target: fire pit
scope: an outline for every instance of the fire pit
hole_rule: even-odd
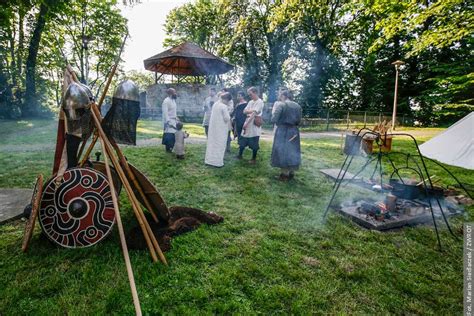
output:
[[[342,203],[340,209],[339,208],[340,213],[348,217],[355,222],[364,227],[369,229],[373,229],[381,231],[424,223],[429,222],[431,218],[429,207],[427,207],[425,203],[398,198],[395,202],[392,210],[389,210],[387,201],[360,200],[355,202]]]
[[[384,230],[425,222],[431,219],[436,233],[438,245],[441,250],[441,242],[436,217],[442,218],[450,233],[456,237],[448,221],[448,216],[461,213],[463,209],[450,206],[443,191],[434,186],[431,176],[424,158],[419,150],[418,143],[414,137],[407,133],[394,132],[388,133],[386,129],[376,128],[372,130],[365,127],[346,138],[345,152],[346,156],[337,174],[333,187],[333,191],[323,215],[324,222],[339,189],[348,185],[356,185],[377,192],[378,195],[390,192],[390,196],[383,197],[378,200],[367,200],[366,196],[362,199],[349,203],[345,203],[335,208],[361,225],[371,229]],[[416,149],[415,153],[403,152],[395,152],[391,150],[391,141],[395,136],[409,138]],[[377,154],[368,155],[371,145],[361,146],[364,139],[372,139],[383,142],[383,146],[379,146]],[[350,168],[353,162],[358,169],[349,180],[347,175],[352,174]],[[460,182],[449,171],[448,172],[459,184]],[[357,163],[356,160],[365,159],[365,162]],[[391,173],[383,172],[388,167]],[[411,179],[402,179],[408,175]],[[365,153],[361,153],[361,147]]]

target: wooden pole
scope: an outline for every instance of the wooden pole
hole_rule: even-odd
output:
[[[115,63],[112,68],[107,79],[106,86],[105,84],[104,90],[97,104],[99,109],[100,109],[102,105],[109,88],[109,87],[114,76],[120,60],[121,52],[122,54],[127,39],[129,35],[128,33],[127,33],[124,38],[118,55],[116,59]],[[86,157],[82,159],[80,166],[82,167],[89,156],[97,140],[96,138],[91,144],[85,156]],[[80,158],[84,149],[86,145],[87,140],[84,140],[82,143],[78,153],[78,158]],[[72,67],[68,65],[68,70],[72,71]],[[99,92],[99,90],[96,95],[96,97]],[[73,75],[75,76],[74,72]],[[100,90],[100,85],[99,88]]]
[[[392,122],[392,130],[395,130],[395,126],[397,111],[397,99],[398,81],[399,68],[400,67],[396,66],[396,75],[395,82],[394,101],[393,105]]]
[[[397,97],[398,87],[399,67],[404,64],[405,64],[405,62],[398,60],[394,62],[391,64],[395,66],[396,73],[395,80],[394,101],[393,105],[392,122],[392,131],[396,130],[395,129],[396,118],[397,112]]]
[[[79,165],[81,167],[83,167],[85,163],[90,155],[97,141],[98,137],[97,133],[93,138],[91,142],[91,143],[86,151],[86,152],[82,158],[82,159]],[[84,144],[87,142],[85,141],[82,143]],[[80,155],[79,156],[80,158]]]
[[[329,125],[330,111],[328,106],[327,110],[326,121],[326,131],[329,131]]]
[[[115,74],[117,68],[117,64],[115,64],[112,69],[110,75],[107,80],[105,87],[104,85],[104,90],[97,104],[98,108],[100,109],[102,105],[108,90],[112,80]]]
[[[119,162],[113,153],[112,145],[108,141],[107,137],[101,126],[99,118],[100,114],[96,105],[92,103],[91,110],[92,116],[95,122],[99,137],[104,140],[105,147],[120,178],[129,198],[136,217],[141,228],[152,257],[155,262],[157,261],[156,252],[163,264],[167,265],[167,262],[156,239],[142,210],[130,184]]]
[[[115,150],[121,164],[127,173],[128,177],[132,182],[134,186],[140,195],[146,207],[152,216],[154,221],[158,223],[159,221],[149,200],[139,183],[134,174],[130,168],[128,163],[122,152],[117,144],[113,139],[109,139],[110,142]],[[83,158],[80,163],[81,168],[85,164],[97,140],[98,135],[94,135],[94,137]],[[100,123],[102,120],[100,114],[97,110],[96,115]]]
[[[138,295],[135,282],[132,268],[125,238],[125,235],[121,219],[117,197],[112,176],[106,152],[104,140],[100,139],[101,144],[104,155],[104,162],[109,183],[115,214],[118,229],[124,258],[126,267],[133,300],[134,305],[137,316],[141,316],[142,314]]]
[[[66,67],[71,76],[73,81],[77,83],[79,83],[80,82],[71,66],[68,64]]]
[[[101,127],[100,122],[94,110],[91,111],[94,122],[99,133],[99,137],[103,140],[105,146],[104,149],[106,150],[103,154],[108,153],[114,167],[117,172],[128,195],[132,203],[132,208],[134,212],[145,239],[151,255],[154,262],[158,260],[154,246],[151,242],[150,237],[143,221],[142,217],[138,214],[138,210],[137,210],[132,198],[133,193],[125,176],[121,167],[109,146],[106,136]],[[97,109],[96,105],[93,103],[91,108]]]
[[[152,216],[155,222],[158,223],[159,221],[157,216],[154,211],[152,206],[149,200],[135,176],[121,150],[117,144],[113,139],[110,139],[112,146],[115,150],[120,162],[122,166],[125,170],[129,178],[138,192],[143,201],[145,205],[144,205],[148,210]]]
[[[100,109],[103,102],[107,93],[112,80],[117,68],[117,64],[114,64],[114,65],[107,80],[104,90],[97,104],[98,108]],[[80,166],[82,167],[87,160],[97,140],[96,136],[95,136],[92,142],[82,160]],[[78,153],[78,157],[80,158],[88,140],[84,140],[82,143]]]
[[[151,243],[163,264],[167,265],[167,261],[163,254],[154,234],[140,206],[138,201],[128,180],[121,165],[117,170],[122,180],[122,182],[126,188],[130,200],[132,204],[132,207],[138,220],[143,222],[143,224],[150,239]],[[110,155],[114,155],[113,154],[112,146],[106,142],[107,149]],[[157,261],[157,259],[154,260]]]

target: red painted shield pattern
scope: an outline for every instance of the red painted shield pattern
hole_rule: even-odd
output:
[[[50,240],[63,247],[72,248],[88,247],[97,243],[109,234],[115,221],[115,216],[109,184],[104,174],[92,169],[74,168],[66,171],[61,180],[54,178],[49,181],[44,188],[39,213],[39,222],[44,232]]]

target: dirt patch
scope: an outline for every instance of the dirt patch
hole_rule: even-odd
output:
[[[320,262],[318,259],[312,257],[306,256],[304,256],[303,259],[304,264],[305,264],[309,266],[315,267],[319,267],[321,263]]]
[[[17,219],[22,217],[25,206],[30,203],[32,194],[32,189],[16,189],[0,188],[0,224],[13,220]]]

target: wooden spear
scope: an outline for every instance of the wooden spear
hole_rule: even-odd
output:
[[[108,139],[112,146],[115,150],[120,162],[122,166],[125,170],[129,179],[133,182],[132,183],[140,195],[145,206],[148,210],[152,216],[154,221],[157,223],[159,222],[158,218],[154,211],[153,207],[138,181],[135,176],[128,163],[120,148],[112,138]],[[83,167],[94,145],[97,140],[98,134],[93,136],[94,138],[86,153],[78,166]],[[95,113],[101,123],[102,120],[99,110]]]
[[[112,67],[108,76],[104,90],[97,104],[99,111],[106,96],[111,83],[114,76],[117,68],[120,61],[120,57],[123,51],[126,41],[128,37],[128,32],[124,38],[118,55],[113,66]],[[81,167],[84,165],[91,153],[97,141],[97,135],[94,136],[84,156],[79,165]],[[80,158],[88,140],[84,140],[82,143],[78,153],[78,157]],[[72,68],[68,65],[68,69],[71,68],[70,71],[75,75],[72,71]]]
[[[95,110],[91,110],[91,115],[93,119],[100,137],[104,141],[105,149],[109,156],[115,169],[118,173],[124,187],[125,187],[127,194],[131,201],[130,194],[131,190],[129,186],[128,182],[124,182],[125,177],[123,176],[123,172],[120,167],[120,165],[110,149],[107,142],[107,137],[101,128],[100,121],[97,116]],[[138,213],[132,200],[132,208],[134,211],[135,215],[142,230],[144,237],[153,260],[155,262],[157,261],[157,257],[155,249],[151,242],[150,237],[141,217],[136,213]],[[91,109],[96,108],[95,104],[92,104]]]
[[[148,222],[145,217],[136,197],[130,184],[118,160],[114,155],[112,147],[108,141],[107,137],[101,126],[99,118],[100,114],[96,104],[91,104],[91,113],[93,118],[100,138],[104,141],[106,150],[120,178],[130,200],[133,210],[141,228],[151,254],[153,261],[157,261],[156,253],[157,251],[161,261],[166,265],[168,264],[151,229]]]
[[[127,271],[130,286],[134,305],[137,316],[141,316],[142,314],[138,295],[136,287],[132,268],[125,238],[125,235],[121,219],[118,202],[110,167],[109,164],[106,150],[104,140],[101,138],[100,140],[104,156],[104,162],[109,183],[115,214],[115,216],[119,233],[121,245]]]

